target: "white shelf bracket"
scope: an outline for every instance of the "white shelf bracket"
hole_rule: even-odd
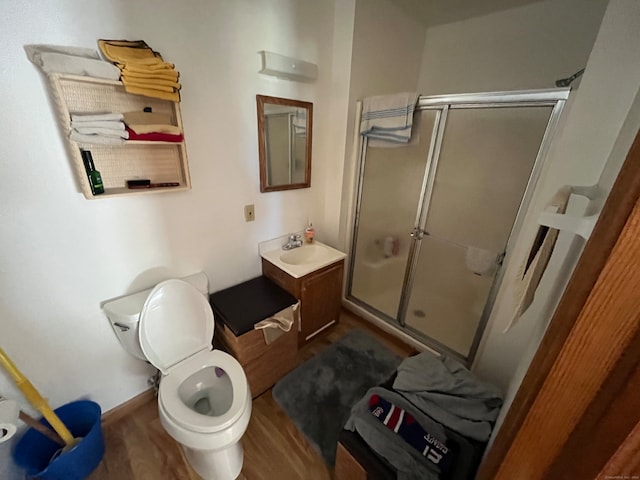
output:
[[[599,217],[599,213],[592,215],[583,217],[579,217],[563,214],[548,212],[542,212],[538,218],[538,224],[563,231],[567,231],[579,235],[588,240]],[[598,192],[598,185],[593,185],[589,186],[571,186],[571,194],[584,196],[592,200],[595,198]]]

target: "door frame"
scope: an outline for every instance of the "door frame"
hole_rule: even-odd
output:
[[[480,480],[569,478],[592,479],[608,474],[640,473],[640,407],[640,304],[640,178],[640,130],[636,136],[595,226],[542,340],[491,448],[482,463],[476,478]]]

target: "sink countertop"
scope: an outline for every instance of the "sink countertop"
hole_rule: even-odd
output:
[[[259,250],[261,257],[295,278],[299,278],[345,258],[347,254],[315,240],[310,244],[305,242],[302,247],[295,248],[290,250],[282,250],[282,245],[287,242],[288,235],[280,238],[260,243]],[[312,246],[317,246],[323,249],[321,255],[315,254],[312,261],[298,264],[287,263],[280,258],[285,254],[303,250]]]

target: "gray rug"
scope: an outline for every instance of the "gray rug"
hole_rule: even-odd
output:
[[[328,466],[334,467],[339,435],[350,413],[351,408],[366,392],[370,388],[379,384],[385,380],[396,370],[402,359],[367,333],[360,330],[353,330],[281,379],[274,387],[272,392],[273,398],[321,455]]]

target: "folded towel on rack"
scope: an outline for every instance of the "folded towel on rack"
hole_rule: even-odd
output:
[[[91,135],[113,137],[117,137],[125,139],[129,139],[129,133],[125,129],[93,127],[79,127],[77,126],[72,128],[80,134],[87,135]]]
[[[121,122],[124,118],[123,113],[71,113],[71,119],[72,123],[89,122],[104,121],[115,122]]]
[[[177,135],[165,133],[156,132],[140,134],[137,133],[128,127],[127,126],[127,131],[129,134],[129,140],[150,141],[168,142],[177,143],[182,142],[184,138],[182,134],[177,134]]]
[[[160,69],[162,70],[149,71],[136,68],[130,64],[127,64],[122,70],[122,75],[131,80],[139,80],[156,79],[177,82],[179,78],[179,72],[174,70]]]
[[[180,128],[176,126],[167,124],[126,124],[130,129],[137,134],[160,133],[165,133],[175,135],[180,135],[182,132]]]
[[[71,125],[72,128],[105,128],[113,130],[125,130],[124,122],[120,121],[79,121],[73,122],[72,120]]]
[[[410,141],[415,107],[418,97],[418,93],[400,93],[391,95],[368,97],[363,100],[363,107],[360,128],[360,134],[370,139],[375,139],[391,143],[406,144]]]
[[[82,134],[72,129],[68,137],[73,141],[83,144],[93,144],[114,145],[123,144],[125,141],[125,139],[118,137],[96,135]]]
[[[99,39],[98,45],[103,55],[111,62],[119,64],[124,64],[128,62],[145,62],[149,58],[153,59],[157,57],[162,61],[162,58],[159,53],[155,52],[142,40],[133,41],[121,40],[113,40]]]
[[[146,88],[168,92],[174,92],[174,90],[178,90],[181,88],[181,84],[176,82],[168,81],[160,79],[146,80],[129,79],[129,78],[123,75],[122,81],[125,87],[131,87]]]
[[[30,61],[39,67],[47,74],[57,73],[61,73],[117,80],[120,78],[120,69],[101,59],[97,51],[87,48],[50,45],[25,45],[24,49]]]
[[[121,79],[127,92],[175,102],[180,102],[180,96],[178,92],[181,86],[177,81],[179,73],[174,71],[174,65],[164,61],[160,53],[153,50],[143,41],[111,40],[99,39],[98,44],[103,55],[117,66],[122,72]]]

